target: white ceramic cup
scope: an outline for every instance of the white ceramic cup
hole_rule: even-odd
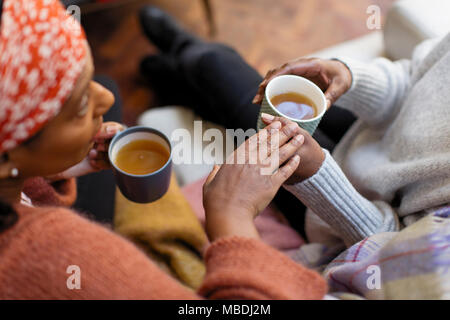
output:
[[[299,76],[291,75],[282,75],[273,79],[268,83],[263,100],[257,126],[258,130],[264,128],[265,126],[261,119],[261,113],[267,113],[276,116],[286,118],[296,123],[312,135],[316,129],[327,109],[327,103],[325,95],[319,87],[308,79]],[[270,100],[275,96],[282,94],[293,92],[301,94],[312,100],[317,108],[318,115],[311,119],[304,120],[292,118],[283,114],[274,107]]]

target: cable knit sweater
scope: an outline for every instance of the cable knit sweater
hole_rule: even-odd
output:
[[[358,120],[339,143],[332,157],[326,151],[326,159],[319,171],[311,178],[299,184],[286,187],[309,207],[321,219],[307,219],[326,223],[348,246],[378,232],[394,231],[417,220],[424,210],[450,202],[450,34],[444,38],[427,41],[417,47],[411,60],[392,62],[383,58],[377,59],[370,65],[344,58],[340,58],[349,68],[353,76],[352,88],[335,103],[351,111],[358,116]],[[314,224],[309,224],[307,232],[311,241],[324,235],[314,234]]]
[[[198,299],[202,298],[217,299],[321,299],[326,291],[326,285],[323,279],[315,272],[298,265],[286,256],[257,240],[235,237],[225,238],[215,242],[205,252],[205,260],[207,271],[204,282],[197,293],[185,287],[162,271],[141,251],[131,243],[104,227],[89,221],[71,210],[49,204],[67,205],[75,199],[75,181],[64,181],[52,186],[39,178],[26,183],[25,190],[34,203],[39,202],[42,207],[34,207],[18,204],[15,207],[19,215],[19,221],[11,228],[0,234],[0,299]],[[78,266],[81,272],[81,289],[68,289],[67,282],[72,273],[68,267],[73,265]]]

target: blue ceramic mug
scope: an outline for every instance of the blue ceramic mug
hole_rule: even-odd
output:
[[[161,132],[152,128],[140,126],[131,127],[115,135],[110,144],[108,152],[109,157],[116,179],[117,185],[124,196],[131,201],[139,203],[147,203],[155,201],[161,198],[167,191],[170,185],[172,166],[172,148],[169,139]],[[156,142],[164,146],[170,155],[166,163],[158,170],[154,172],[141,175],[131,174],[122,170],[115,164],[115,160],[119,151],[126,145],[134,140],[148,140]]]

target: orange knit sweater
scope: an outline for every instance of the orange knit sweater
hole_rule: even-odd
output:
[[[235,237],[226,238],[215,242],[206,250],[205,257],[207,273],[203,284],[197,293],[181,285],[161,270],[140,250],[130,242],[102,226],[86,219],[71,210],[60,207],[75,198],[75,181],[67,181],[50,187],[43,179],[35,179],[26,184],[25,190],[34,203],[47,206],[31,207],[20,204],[15,206],[20,220],[11,228],[0,234],[0,299],[199,299],[203,298],[216,299],[321,299],[326,292],[326,283],[318,274],[295,263],[286,256],[257,240]],[[68,289],[67,280],[73,273],[67,273],[67,267],[76,264],[80,269],[81,289]],[[50,202],[60,206],[49,206]]]

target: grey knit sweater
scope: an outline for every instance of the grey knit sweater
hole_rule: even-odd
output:
[[[314,176],[299,184],[285,187],[302,201],[310,210],[307,215],[316,214],[347,246],[375,233],[398,230],[405,224],[417,220],[426,209],[450,202],[450,33],[445,38],[427,41],[417,47],[412,59],[394,62],[381,58],[369,64],[364,64],[344,58],[338,58],[349,67],[353,76],[352,88],[335,103],[353,112],[359,118],[338,145],[332,156],[327,152],[323,165]],[[314,226],[308,225],[308,237],[315,230]]]

